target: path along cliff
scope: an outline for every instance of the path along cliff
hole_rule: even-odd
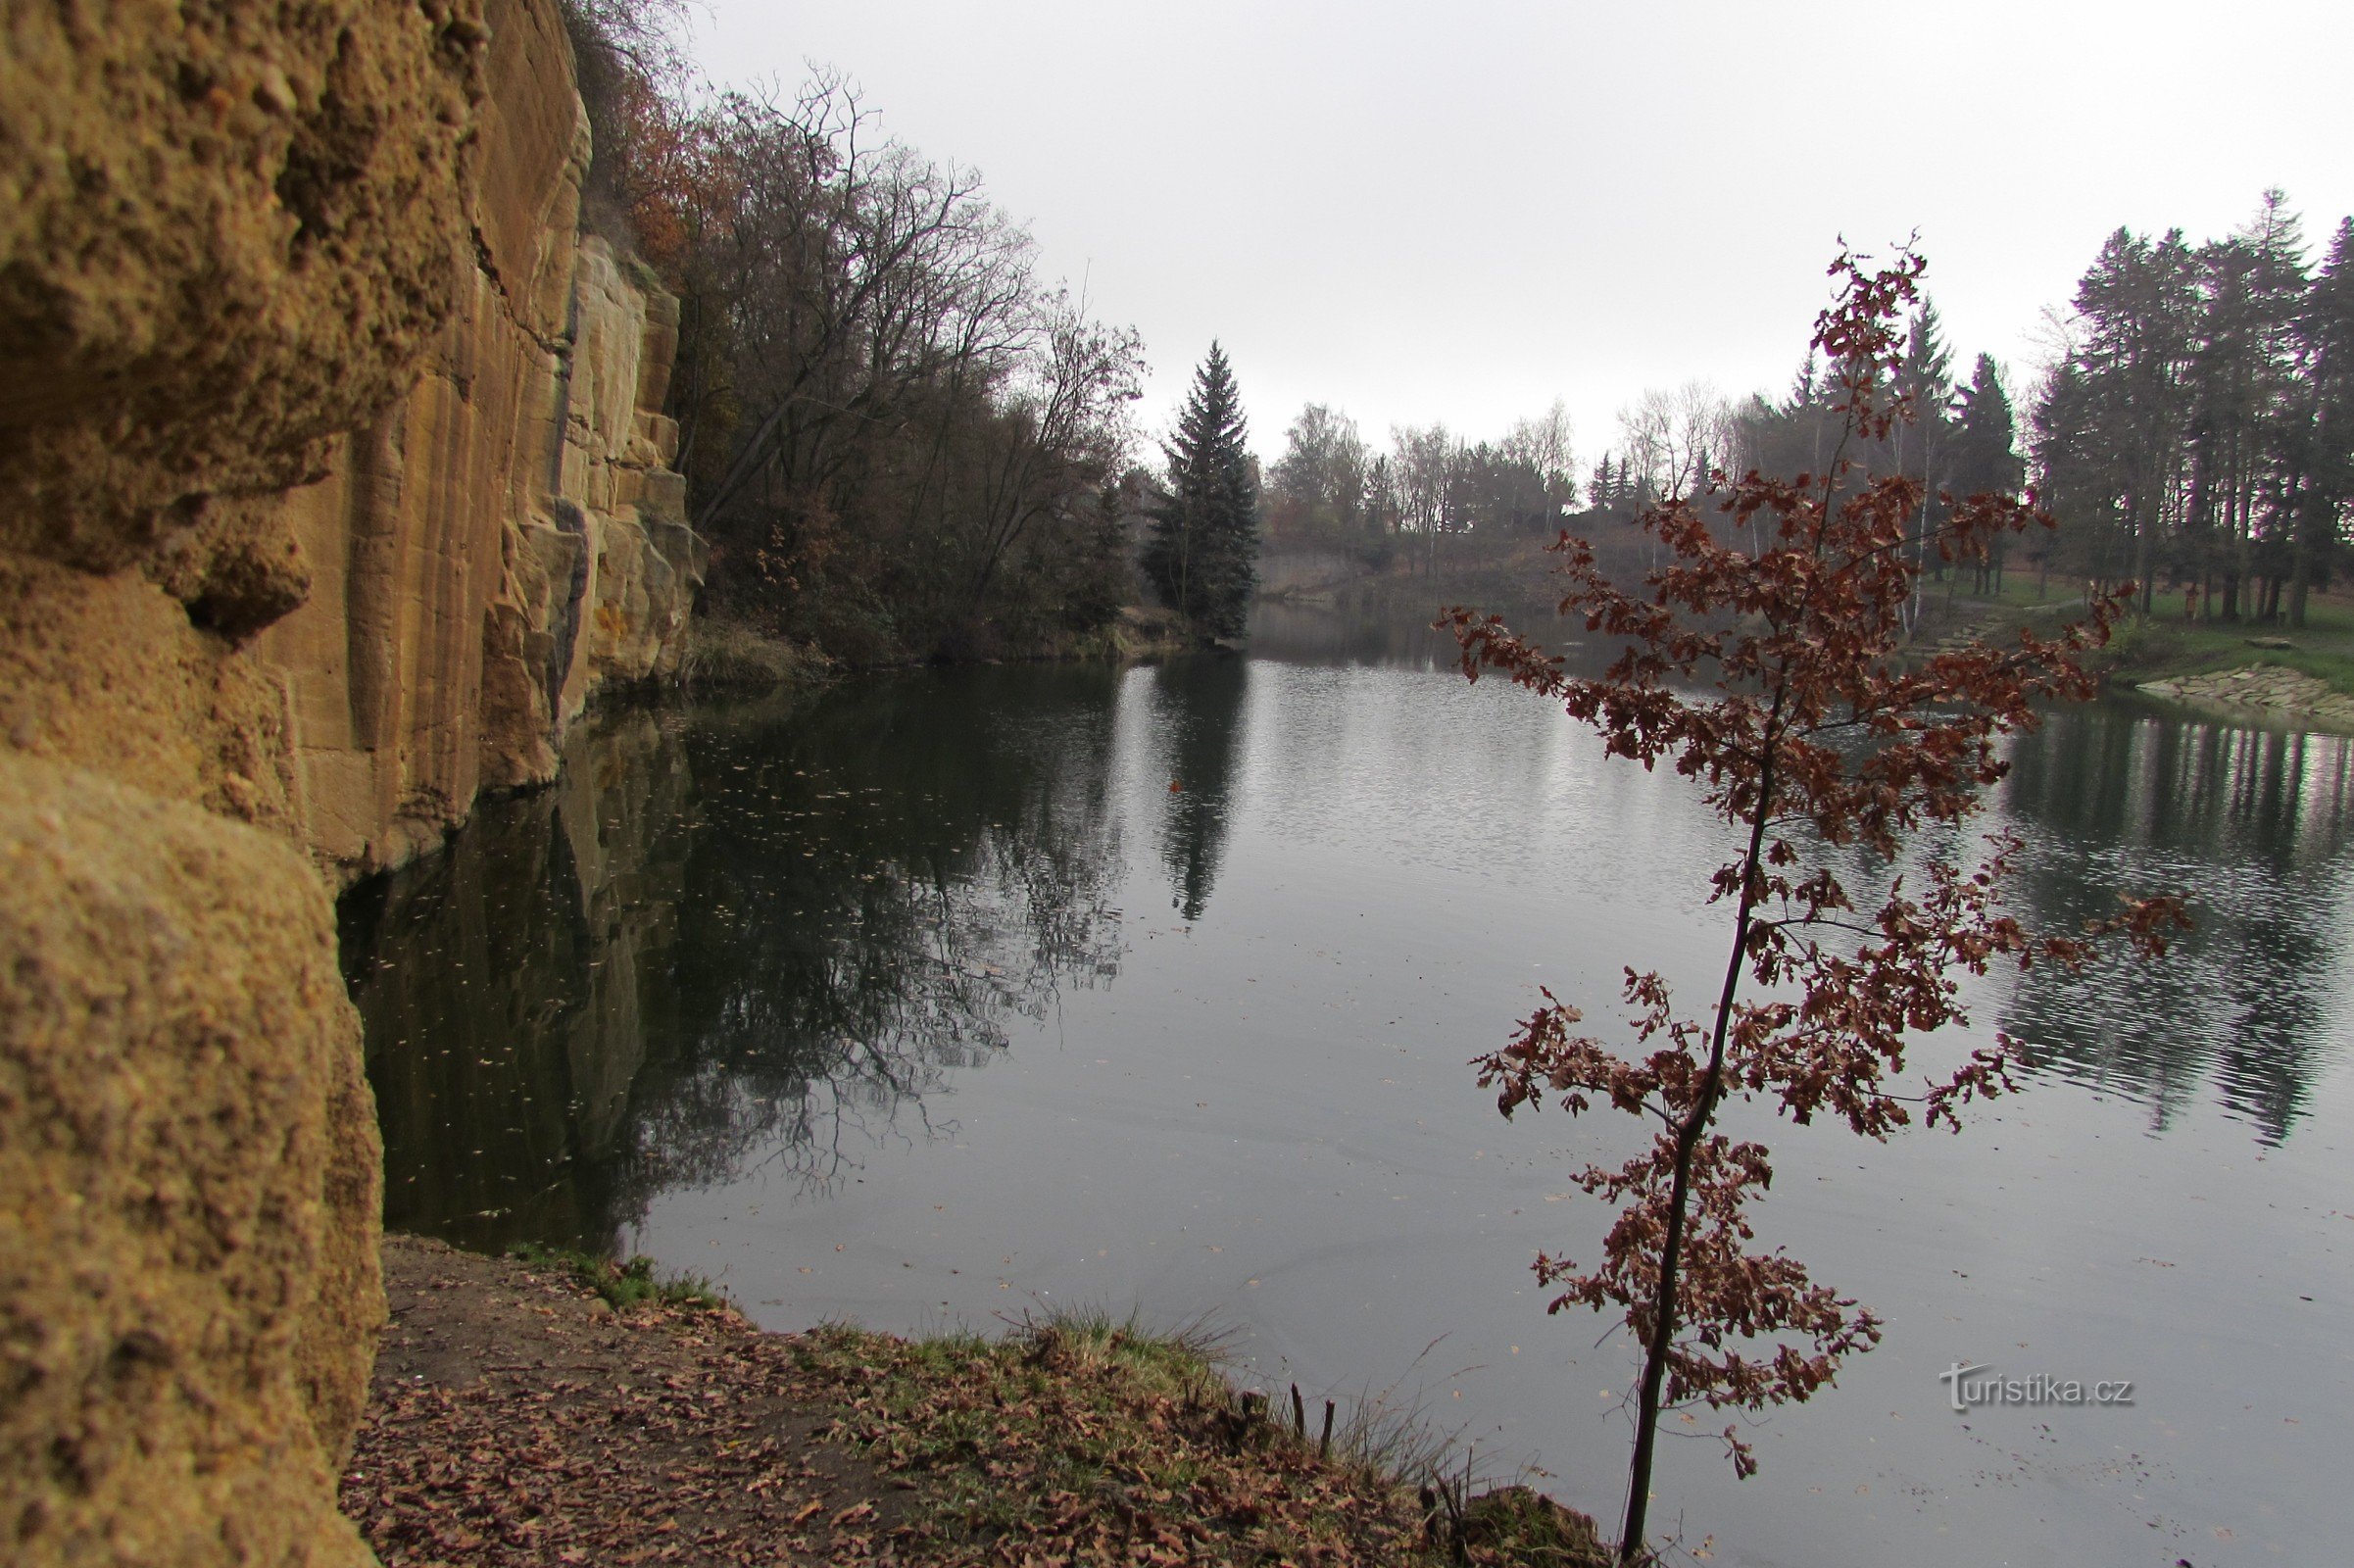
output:
[[[614,249],[577,231],[589,138],[553,0],[119,1],[11,8],[0,43],[0,1525],[14,1563],[368,1563],[372,1556],[334,1503],[384,1309],[376,1250],[381,1161],[354,1014],[335,971],[334,889],[433,847],[483,792],[551,779],[563,732],[601,688],[673,670],[702,565],[662,408],[675,341],[675,305]]]

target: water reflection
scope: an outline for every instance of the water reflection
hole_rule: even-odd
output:
[[[641,1246],[668,1267],[713,1273],[774,1328],[844,1314],[899,1330],[1071,1299],[1237,1323],[1256,1375],[1339,1392],[1451,1367],[1432,1392],[1502,1464],[1545,1463],[1577,1506],[1608,1508],[1624,1429],[1570,1407],[1626,1385],[1617,1345],[1543,1344],[1529,1255],[1599,1245],[1599,1205],[1570,1201],[1562,1161],[1605,1156],[1624,1127],[1502,1124],[1462,1064],[1547,987],[1605,997],[1618,966],[1704,963],[1722,917],[1696,898],[1727,844],[1686,781],[1607,762],[1547,706],[1499,683],[1331,651],[1301,662],[1212,660],[1121,673],[1037,666],[858,680],[806,705],[618,714],[582,738],[558,788],[486,808],[446,854],[346,903],[347,954],[388,1141],[388,1220],[485,1247],[522,1238]],[[2334,1539],[2325,1400],[2350,1278],[2339,1231],[2354,983],[2339,934],[2354,911],[2347,743],[2197,725],[2121,705],[2067,714],[2020,744],[1994,814],[2028,840],[2015,898],[2037,925],[2098,915],[2118,885],[2187,889],[2200,925],[2165,965],[1987,990],[1978,1013],[2039,1047],[2047,1079],[1962,1137],[1855,1141],[1783,1129],[1769,1235],[1888,1314],[1889,1342],[1841,1372],[1847,1395],[1776,1417],[1767,1474],[1737,1489],[1713,1459],[1671,1462],[1660,1505],[1711,1528],[1736,1518],[1750,1561],[2142,1561],[2149,1531],[2225,1530],[2305,1561]],[[1937,1369],[2033,1345],[2031,1369],[2147,1377],[2149,1401],[2129,1416],[2022,1411],[1951,1423]],[[2031,1496],[2030,1509],[1973,1510],[1981,1485]]]
[[[1433,630],[1431,624],[1445,607],[1439,591],[1409,598],[1387,613],[1367,612],[1362,607],[1262,601],[1254,608],[1250,628],[1252,654],[1299,665],[1374,664],[1410,668],[1434,668],[1453,663],[1456,654],[1452,637]]]
[[[878,1139],[924,1131],[923,1094],[1005,1048],[1009,1019],[1044,1017],[1064,990],[1108,980],[1121,958],[1119,912],[1108,903],[1120,848],[1107,786],[1117,679],[1110,671],[986,671],[863,682],[802,706],[617,715],[580,736],[554,790],[486,808],[445,854],[344,901],[346,973],[364,1017],[387,1152],[387,1223],[484,1247],[523,1238],[606,1246],[657,1191],[728,1179],[755,1149],[817,1186],[837,1179]],[[1008,678],[1020,684],[1018,706],[1000,700]]]
[[[756,1151],[806,1187],[838,1182],[883,1141],[925,1137],[949,1074],[988,1061],[1071,993],[1115,976],[1125,953],[1116,887],[1126,872],[1114,757],[1140,770],[1154,858],[1172,906],[1189,925],[1203,919],[1238,833],[1329,847],[1315,920],[1338,925],[1395,896],[1384,869],[1415,855],[1473,873],[1512,843],[1609,882],[1603,843],[1680,844],[1678,798],[1612,772],[1610,792],[1546,796],[1559,720],[1465,697],[1428,674],[1289,670],[1277,663],[1207,658],[1141,671],[1022,667],[859,680],[801,705],[619,713],[580,737],[561,784],[533,797],[486,806],[447,852],[345,901],[343,942],[387,1142],[388,1222],[486,1247],[520,1237],[604,1245],[661,1191],[731,1180]],[[2060,928],[2104,912],[2114,887],[2187,890],[2199,924],[2167,963],[2063,978],[2041,970],[1989,1004],[1995,1022],[2032,1043],[2044,1069],[2139,1099],[2159,1132],[2210,1096],[2274,1143],[2288,1138],[2348,1033],[2343,927],[2354,906],[2354,751],[2345,740],[2183,723],[2120,705],[2067,714],[2018,746],[1999,808],[2029,841],[2015,896],[2035,924]],[[1445,735],[1446,788],[1373,788],[1410,765],[1414,739]],[[1430,815],[1440,795],[1494,804],[1478,832]],[[1351,1004],[1405,1004],[1370,975]]]
[[[1450,579],[1443,585],[1389,582],[1378,590],[1350,587],[1327,602],[1261,600],[1251,612],[1251,647],[1254,656],[1295,665],[1372,665],[1415,669],[1453,669],[1460,654],[1451,634],[1435,630],[1433,624],[1450,606],[1467,603],[1502,615],[1511,624],[1559,648],[1578,646],[1584,639],[1557,616],[1549,572],[1542,569],[1532,576],[1499,574],[1492,581],[1469,583]]]
[[[2354,759],[2344,738],[2182,722],[2122,703],[2066,714],[2018,750],[2002,804],[2031,845],[2016,894],[2037,925],[2060,929],[2111,911],[2111,889],[2175,890],[2188,895],[2196,926],[2161,965],[2115,965],[2073,980],[2041,971],[2017,988],[2001,1014],[2003,1027],[2033,1044],[2049,1068],[2146,1101],[2154,1130],[2165,1130],[2210,1081],[2222,1102],[2273,1144],[2289,1135],[2320,1066],[2341,1049],[2343,929],[2354,882],[2345,853],[2354,807]]]
[[[1228,833],[1242,747],[1242,719],[1250,667],[1241,658],[1206,658],[1175,661],[1150,671],[1151,693],[1147,710],[1150,733],[1169,782],[1159,841],[1160,854],[1172,884],[1171,905],[1189,924],[1200,919],[1205,909]]]

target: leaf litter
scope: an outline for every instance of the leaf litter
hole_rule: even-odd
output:
[[[470,1254],[410,1237],[387,1237],[383,1255],[393,1320],[381,1345],[368,1410],[342,1482],[342,1503],[388,1568],[474,1565],[880,1563],[934,1564],[1585,1564],[1604,1562],[1588,1521],[1516,1485],[1476,1496],[1365,1420],[1348,1422],[1335,1440],[1311,1429],[1301,1403],[1274,1412],[1265,1395],[1239,1393],[1216,1368],[1214,1345],[1085,1315],[1022,1322],[999,1340],[959,1334],[913,1342],[835,1324],[796,1336],[762,1332],[729,1307],[655,1298],[617,1312],[572,1270]]]

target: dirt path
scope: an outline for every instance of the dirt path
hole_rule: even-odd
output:
[[[733,1312],[643,1308],[623,1316],[565,1277],[407,1237],[387,1237],[383,1256],[392,1319],[378,1356],[370,1408],[344,1482],[341,1500],[387,1564],[727,1564],[869,1560],[907,1512],[907,1488],[818,1438],[836,1413],[796,1367],[790,1340],[759,1331]]]

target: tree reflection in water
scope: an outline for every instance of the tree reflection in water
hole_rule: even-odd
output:
[[[1201,918],[1240,824],[1337,787],[1339,727],[1302,725],[1297,704],[1332,700],[1329,681],[1286,687],[1288,666],[1204,658],[1146,670],[1019,667],[863,678],[804,702],[614,713],[581,735],[556,787],[486,806],[442,855],[353,893],[343,906],[346,969],[363,1014],[386,1150],[388,1221],[484,1248],[522,1238],[605,1246],[663,1189],[722,1181],[767,1160],[792,1183],[836,1183],[881,1140],[927,1137],[946,1075],[993,1056],[1071,989],[1106,983],[1122,963],[1115,754],[1152,799],[1152,853],[1179,914]],[[2012,893],[2027,920],[2046,929],[2106,912],[2093,889],[2185,890],[2198,924],[2168,961],[2064,978],[2040,969],[1988,1004],[1985,1015],[2031,1043],[2046,1070],[2136,1098],[2159,1130],[2209,1097],[2276,1143],[2305,1116],[2314,1083],[2346,1047],[2354,977],[2341,934],[2354,910],[2354,755],[2346,741],[2195,724],[2104,703],[2021,741],[1999,809],[2029,844]],[[1363,833],[1320,817],[1330,900],[1352,912],[1396,895],[1375,849],[1438,835],[1426,789],[1371,793]],[[1453,735],[1434,715],[1462,713],[1457,687],[1432,675],[1402,675],[1386,700],[1434,706],[1402,735]],[[1482,796],[1514,823],[1523,758],[1506,727],[1476,748],[1504,782]],[[1242,800],[1253,690],[1274,733],[1258,763],[1276,787],[1255,803]],[[1401,1008],[1418,981],[1368,974],[1358,984]],[[1613,916],[1579,893],[1558,907],[1568,924]],[[1380,765],[1427,768],[1429,756],[1392,740]],[[1115,712],[1125,683],[1135,729],[1115,753]],[[1627,823],[1598,816],[1568,833],[1624,833]]]
[[[1005,1046],[1009,1019],[1045,1017],[1064,988],[1107,982],[1122,955],[1119,911],[1108,906],[1119,856],[1109,780],[1116,674],[1072,668],[869,679],[801,704],[616,714],[578,738],[562,781],[548,792],[487,808],[442,856],[350,895],[342,910],[346,970],[364,1018],[386,1146],[387,1223],[487,1248],[519,1238],[605,1246],[661,1189],[727,1180],[757,1157],[815,1187],[838,1180],[871,1140],[932,1131],[921,1098],[951,1069],[982,1063]],[[1010,675],[1021,701],[999,701]]]
[[[1158,846],[1172,884],[1171,905],[1188,924],[1199,920],[1206,906],[1230,826],[1241,753],[1243,708],[1249,684],[1249,664],[1238,657],[1207,657],[1175,661],[1155,667],[1151,673],[1150,729],[1158,744],[1161,767],[1170,781]]]
[[[2074,980],[2040,969],[2019,984],[2002,1012],[2001,1027],[2031,1043],[2042,1067],[2145,1101],[2154,1130],[2164,1130],[2211,1080],[2226,1108],[2251,1121],[2268,1145],[2288,1136],[2317,1074],[2342,1047],[2343,931],[2354,885],[2347,850],[2354,815],[2354,746],[2342,738],[2188,722],[2117,704],[2061,715],[2019,749],[2002,804],[2030,848],[2013,895],[2037,926],[2055,929],[2109,912],[2096,890],[2124,887],[2187,893],[2195,927],[2162,964],[2097,968]]]

